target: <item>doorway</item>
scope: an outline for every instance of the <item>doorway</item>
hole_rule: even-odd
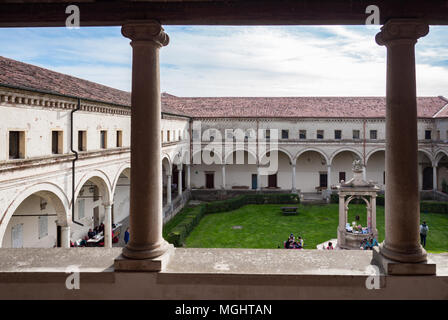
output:
[[[214,173],[207,173],[205,174],[206,180],[206,188],[209,189],[214,189]]]
[[[257,189],[257,174],[252,174],[252,189],[255,190]]]
[[[273,174],[268,176],[268,188],[277,188],[277,174]]]

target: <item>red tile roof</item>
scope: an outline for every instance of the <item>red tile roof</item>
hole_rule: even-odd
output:
[[[337,118],[385,118],[385,111],[386,101],[384,97],[235,97],[213,98],[186,98],[168,97],[162,100],[164,105],[176,110],[181,113],[189,115],[193,117],[272,117],[299,118],[314,117]],[[431,118],[444,107],[447,103],[443,98],[437,97],[417,97],[418,117],[423,118]],[[448,111],[443,110],[438,116],[448,116]]]
[[[193,98],[177,97],[163,92],[162,97],[162,112],[199,117],[283,117],[288,118],[295,117],[360,118],[385,118],[385,97],[219,97],[209,98],[201,97]],[[0,56],[0,84],[40,91],[72,96],[114,104],[130,106],[130,93],[71,76],[60,73]],[[442,109],[448,102],[440,97],[419,97],[417,101],[418,107],[418,116],[422,118],[432,118],[439,112],[438,117],[448,117],[448,110]]]

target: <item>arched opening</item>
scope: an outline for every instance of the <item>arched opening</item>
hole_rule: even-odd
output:
[[[76,189],[75,196],[75,220],[84,226],[73,224],[72,231],[72,242],[79,244],[83,240],[87,240],[89,230],[91,229],[99,234],[104,230],[104,226],[108,223],[106,222],[108,211],[112,205],[111,196],[111,190],[106,176],[100,172],[96,172],[91,174],[88,174],[82,178]],[[100,246],[104,241],[99,240],[98,243],[92,243],[88,246]]]
[[[309,193],[313,193],[321,190],[325,190],[327,187],[328,176],[327,175],[327,160],[325,156],[321,152],[314,150],[307,150],[297,155],[296,166],[296,183],[297,189],[301,190],[301,192]]]
[[[236,150],[227,156],[225,163],[225,168],[222,174],[225,174],[225,180],[226,188],[233,189],[257,189],[258,184],[257,179],[257,173],[256,156],[253,154],[245,150]]]
[[[223,162],[221,154],[217,153],[212,150],[203,150],[199,151],[193,155],[193,163],[191,166],[191,172],[190,181],[192,189],[214,189],[222,187],[222,164]]]
[[[378,185],[383,191],[385,187],[385,150],[377,150],[370,154],[367,159],[366,168],[366,176],[367,180],[374,181],[376,185]]]
[[[429,155],[425,152],[419,150],[418,155],[419,185],[422,191],[423,190],[432,190],[433,188],[433,173],[432,162]]]
[[[290,190],[292,189],[292,165],[291,158],[289,154],[282,150],[273,150],[268,152],[260,158],[260,164],[263,170],[260,171],[260,186],[263,188],[281,189]]]
[[[116,224],[118,223],[123,224],[123,222],[127,221],[129,216],[130,200],[130,168],[127,168],[121,172],[116,182],[113,195],[112,216],[112,224]]]
[[[163,194],[162,199],[163,206],[165,206],[171,198],[172,193],[171,186],[172,182],[171,169],[171,165],[169,160],[168,157],[163,157],[162,162],[162,191],[163,189],[162,196]],[[168,193],[170,193],[169,197]]]
[[[43,190],[31,193],[25,192],[9,206],[9,210],[5,214],[8,221],[5,228],[0,231],[3,236],[1,239],[1,246],[5,248],[46,248],[59,247],[63,246],[62,233],[62,228],[67,228],[67,211],[68,203],[64,204],[65,199],[61,199],[59,195],[47,190]]]
[[[347,150],[342,151],[338,152],[332,157],[331,162],[331,171],[330,169],[331,175],[330,180],[332,184],[336,184],[341,182],[342,180],[347,181],[352,178],[352,165],[355,160],[360,160],[360,156],[353,151]]]
[[[439,152],[436,158],[438,160],[437,165],[437,184],[438,182],[437,188],[440,192],[441,191],[445,193],[448,193],[448,156],[443,152]]]

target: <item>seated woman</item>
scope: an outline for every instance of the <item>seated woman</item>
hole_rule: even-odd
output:
[[[299,247],[299,248],[303,248],[304,244],[304,243],[303,239],[299,236],[298,238],[298,242],[297,240]]]
[[[325,249],[329,250],[333,250],[334,249],[332,243],[333,242],[329,242],[327,248]]]

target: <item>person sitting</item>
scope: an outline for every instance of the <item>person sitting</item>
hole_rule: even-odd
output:
[[[89,239],[93,238],[96,234],[92,229],[89,229],[88,236]]]
[[[289,239],[288,240],[284,242],[284,247],[285,249],[289,249],[290,248],[290,244]]]
[[[104,224],[102,222],[99,228],[99,232],[103,232],[105,227],[104,228]]]
[[[303,239],[299,236],[298,238],[298,242],[297,240],[299,247],[299,248],[303,248],[304,244],[304,243]]]
[[[332,243],[333,242],[329,242],[327,248],[325,249],[329,250],[333,250],[334,249]]]
[[[99,232],[99,226],[95,226],[94,229],[95,234],[96,236]]]
[[[374,246],[379,246],[379,244],[375,237],[372,237],[371,240],[371,248],[373,249]]]

